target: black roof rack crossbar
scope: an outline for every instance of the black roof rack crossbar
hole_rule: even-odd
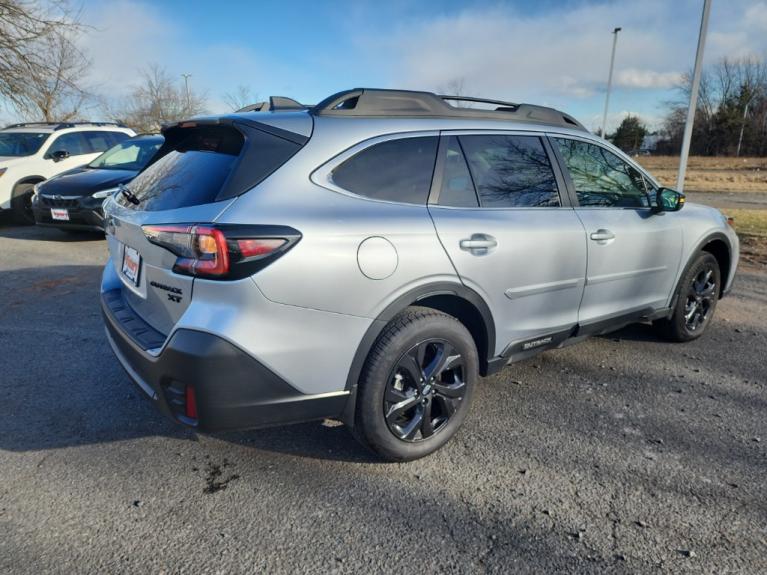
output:
[[[79,126],[105,126],[126,127],[122,122],[87,122],[79,121],[77,122],[27,122],[12,124],[5,127],[4,129],[27,127],[53,127],[54,131]]]
[[[439,95],[429,92],[399,90],[356,88],[334,94],[309,109],[310,113],[321,116],[364,117],[427,117],[508,120],[558,126],[587,131],[585,127],[571,116],[552,108],[527,104],[520,104],[497,100],[464,96]],[[482,103],[496,105],[494,110],[452,106],[445,100]]]

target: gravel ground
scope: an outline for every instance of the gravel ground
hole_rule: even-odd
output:
[[[661,343],[642,325],[525,361],[481,382],[469,420],[457,437],[436,455],[410,464],[383,464],[371,459],[338,423],[320,422],[247,433],[198,436],[163,419],[130,383],[104,341],[96,291],[106,252],[105,241],[46,229],[0,227],[0,573],[242,573],[246,572],[365,573],[391,572],[496,573],[635,573],[640,572],[767,573],[767,319],[767,274],[754,268],[741,269],[733,295],[721,302],[709,334],[691,345]]]

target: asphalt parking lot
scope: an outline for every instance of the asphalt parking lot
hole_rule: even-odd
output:
[[[0,226],[0,573],[241,573],[245,572],[340,573],[416,572],[469,573],[642,572],[767,573],[767,271],[742,267],[732,296],[721,302],[708,335],[686,346],[659,342],[648,327],[638,326],[524,362],[482,381],[468,423],[448,446],[427,459],[407,464],[382,464],[370,458],[341,425],[326,421],[238,434],[199,436],[170,424],[139,395],[110,352],[102,331],[97,292],[106,251],[103,239],[49,230]]]

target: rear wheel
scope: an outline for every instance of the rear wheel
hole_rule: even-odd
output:
[[[657,327],[662,336],[672,341],[683,342],[690,341],[701,336],[713,317],[719,295],[721,278],[718,262],[712,254],[704,252],[699,254],[682,278],[680,292],[671,318],[656,322]]]
[[[31,225],[36,224],[32,210],[32,202],[34,183],[26,183],[24,184],[19,184],[14,190],[11,202],[15,222],[22,225]]]
[[[439,449],[454,435],[465,419],[478,378],[478,357],[474,342],[469,332],[457,319],[430,308],[412,307],[393,319],[379,337],[368,356],[358,388],[354,433],[361,442],[382,458],[393,461],[405,461],[425,456]]]

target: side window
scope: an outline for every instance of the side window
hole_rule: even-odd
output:
[[[577,140],[562,138],[555,138],[573,182],[580,206],[589,207],[613,207],[626,208],[649,207],[649,200],[643,176],[634,168],[622,160],[617,155],[598,145]]]
[[[476,190],[482,207],[555,207],[560,205],[560,201],[555,177],[548,156],[540,138],[532,136],[486,135],[459,136],[460,143],[466,156]]]
[[[431,184],[436,156],[438,137],[413,137],[386,141],[372,146],[363,150],[336,167],[332,172],[333,182],[340,187],[353,193],[374,199],[425,205]]]
[[[75,132],[61,135],[49,146],[48,154],[59,151],[66,151],[72,156],[80,155],[89,153],[89,148],[81,132]]]
[[[105,131],[91,131],[87,132],[84,132],[83,135],[88,143],[89,148],[91,153],[102,152],[113,146],[112,141],[109,137],[109,133]]]
[[[465,158],[457,137],[451,135],[448,140],[443,175],[439,197],[439,205],[458,207],[478,207],[478,201],[475,190]]]

